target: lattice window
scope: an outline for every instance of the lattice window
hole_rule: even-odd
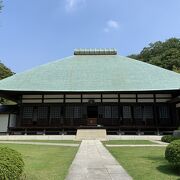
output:
[[[105,106],[104,109],[104,118],[111,118],[111,106]]]
[[[152,119],[153,117],[153,107],[151,106],[144,106],[143,113],[143,118],[145,118]]]
[[[143,113],[142,108],[141,106],[135,106],[134,109],[134,118],[137,119],[142,119],[142,114],[143,116],[142,111]]]
[[[44,106],[40,107],[38,107],[38,119],[47,119],[48,117],[48,107]]]
[[[66,106],[65,112],[66,118],[73,118],[73,106]]]
[[[33,107],[27,106],[29,107],[24,107],[23,110],[23,119],[32,119],[33,117]]]
[[[118,118],[118,106],[112,106],[112,118]]]
[[[66,118],[81,118],[82,113],[82,109],[81,106],[66,106],[66,111],[65,115],[66,113]]]
[[[101,118],[105,117],[104,116],[104,106],[98,106],[98,116]]]
[[[61,106],[51,106],[50,109],[50,118],[53,119],[57,119],[61,118],[61,110],[62,110]]]
[[[79,106],[75,106],[74,109],[74,118],[81,118],[81,107]]]
[[[169,107],[165,105],[161,105],[163,106],[159,106],[159,118],[169,118]]]
[[[131,112],[131,107],[129,106],[123,106],[123,118],[127,118],[127,119],[132,117]]]

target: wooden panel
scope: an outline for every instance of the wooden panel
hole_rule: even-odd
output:
[[[156,94],[156,98],[171,98],[173,96],[170,94]]]
[[[102,94],[102,97],[105,98],[118,98],[118,94]]]
[[[87,125],[97,125],[97,118],[88,118],[87,121]]]
[[[120,94],[120,98],[136,98],[136,94]]]
[[[118,99],[102,99],[102,102],[118,102]]]
[[[65,99],[66,103],[81,103],[81,99],[66,99],[66,101]]]
[[[136,102],[136,99],[120,99],[120,102]]]
[[[81,95],[79,94],[66,94],[66,98],[81,98]]]
[[[85,98],[101,98],[101,94],[83,94],[82,97]]]
[[[42,99],[24,99],[23,98],[22,103],[42,103]]]
[[[44,103],[63,103],[64,101],[64,99],[44,99]]]
[[[146,103],[147,102],[154,102],[154,99],[138,99],[138,102]]]
[[[42,95],[22,95],[22,98],[42,98]]]
[[[171,99],[156,99],[156,102],[166,102],[170,100]]]
[[[91,100],[93,100],[95,102],[101,102],[101,99],[83,99],[82,102],[87,103]]]
[[[63,94],[60,94],[56,95],[44,95],[44,98],[64,98],[64,95]]]
[[[153,94],[138,94],[138,96],[137,94],[138,98],[153,98]]]

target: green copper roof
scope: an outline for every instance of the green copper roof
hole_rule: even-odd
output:
[[[161,90],[180,90],[180,74],[161,68],[139,61],[125,57],[117,55],[73,55],[75,56],[68,57],[61,60],[55,61],[12,76],[0,81],[0,90],[23,91],[65,91],[131,91],[138,91]]]

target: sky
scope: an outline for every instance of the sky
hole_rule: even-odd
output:
[[[13,71],[17,73],[27,70],[42,64],[73,55],[74,48],[116,48],[119,55],[126,56],[131,54],[138,53],[146,46],[150,43],[161,40],[162,41],[172,37],[180,38],[180,0],[3,0],[3,8],[0,14],[0,60]]]

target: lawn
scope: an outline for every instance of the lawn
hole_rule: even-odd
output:
[[[105,144],[112,145],[122,145],[120,144],[124,145],[128,144],[129,145],[130,144],[135,145],[133,144],[137,145],[140,144],[138,145],[145,144],[158,144],[153,142],[152,142],[148,140],[108,140],[110,141],[106,141],[102,142]]]
[[[64,144],[68,143],[75,144],[80,144],[81,142],[81,141],[67,140],[6,140],[8,141],[12,141],[17,142],[15,141],[20,142],[35,142],[50,143],[64,143],[62,144],[66,143]],[[0,140],[0,142],[3,141],[7,141],[5,140]]]
[[[34,145],[27,145],[11,144],[7,144],[5,145],[0,145],[0,146],[4,146],[12,148],[16,150],[22,154],[25,162],[25,173],[26,177],[25,180],[42,180],[40,179],[47,180],[63,180],[65,177],[78,149],[78,147],[70,147],[44,146],[38,145],[40,146]]]
[[[169,165],[169,163],[164,159],[164,155],[165,147],[114,147],[107,147],[107,148],[111,153],[120,163],[128,172],[133,178],[135,180],[176,180],[180,179],[180,172],[176,169]]]

